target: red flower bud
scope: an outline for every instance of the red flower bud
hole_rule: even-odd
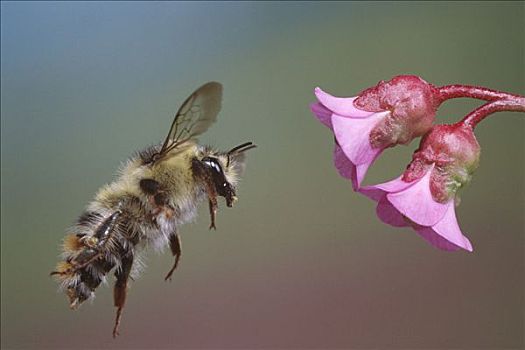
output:
[[[430,183],[430,187],[433,198],[437,201],[443,203],[454,197],[459,189],[464,186],[470,181],[472,174],[479,164],[480,148],[473,131],[471,127],[463,123],[451,125],[438,125],[433,127],[431,131],[422,138],[420,146],[413,156],[412,161],[403,175],[403,180],[409,182],[413,181],[421,177],[429,167],[433,164],[435,165],[431,175]]]
[[[360,93],[355,102],[356,106],[361,109],[374,112],[387,110],[391,112],[390,116],[377,125],[370,135],[372,145],[379,147],[388,147],[397,144],[408,144],[412,139],[423,135],[431,128],[435,114],[440,102],[439,92],[433,85],[416,76],[408,75],[400,75],[387,82],[381,81],[374,87],[369,88]]]

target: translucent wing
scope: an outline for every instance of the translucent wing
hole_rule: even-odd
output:
[[[222,90],[222,84],[215,82],[208,82],[200,87],[187,98],[176,113],[169,132],[165,140],[161,149],[155,158],[158,159],[182,143],[206,131],[211,124],[215,122],[217,115],[221,108]]]

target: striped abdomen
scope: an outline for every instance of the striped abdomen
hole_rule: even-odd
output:
[[[97,212],[86,212],[79,219],[71,234],[65,237],[63,245],[63,260],[57,265],[57,269],[53,274],[57,277],[70,300],[70,305],[73,309],[92,296],[94,291],[105,278],[106,274],[116,267],[117,272],[121,270],[125,260],[133,261],[133,249],[138,240],[138,235],[128,235],[126,228],[126,215],[120,208],[107,215]]]

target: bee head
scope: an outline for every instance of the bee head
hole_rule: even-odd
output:
[[[206,167],[213,181],[217,194],[225,198],[227,206],[231,207],[237,198],[235,189],[241,175],[244,170],[244,165],[245,157],[244,152],[257,146],[252,143],[248,142],[235,147],[226,153],[213,151],[205,152],[205,156],[201,160],[202,164]]]

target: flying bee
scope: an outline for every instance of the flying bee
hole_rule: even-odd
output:
[[[244,152],[257,146],[248,141],[225,152],[197,144],[195,137],[204,132],[214,123],[221,107],[222,85],[216,82],[209,82],[199,88],[186,99],[176,114],[164,142],[138,152],[123,165],[115,181],[102,187],[64,239],[62,259],[52,273],[66,294],[73,309],[94,296],[95,289],[105,280],[105,276],[113,270],[116,279],[114,287],[114,305],[117,309],[112,336],[117,337],[122,313],[126,299],[128,282],[140,268],[140,255],[144,248],[151,245],[159,249],[169,246],[174,258],[174,263],[164,279],[169,280],[178,265],[181,255],[180,226],[190,221],[196,216],[198,203],[205,199],[209,201],[210,229],[215,229],[215,218],[218,206],[217,196],[225,197],[227,207],[231,207],[236,200],[236,187],[244,166]]]

